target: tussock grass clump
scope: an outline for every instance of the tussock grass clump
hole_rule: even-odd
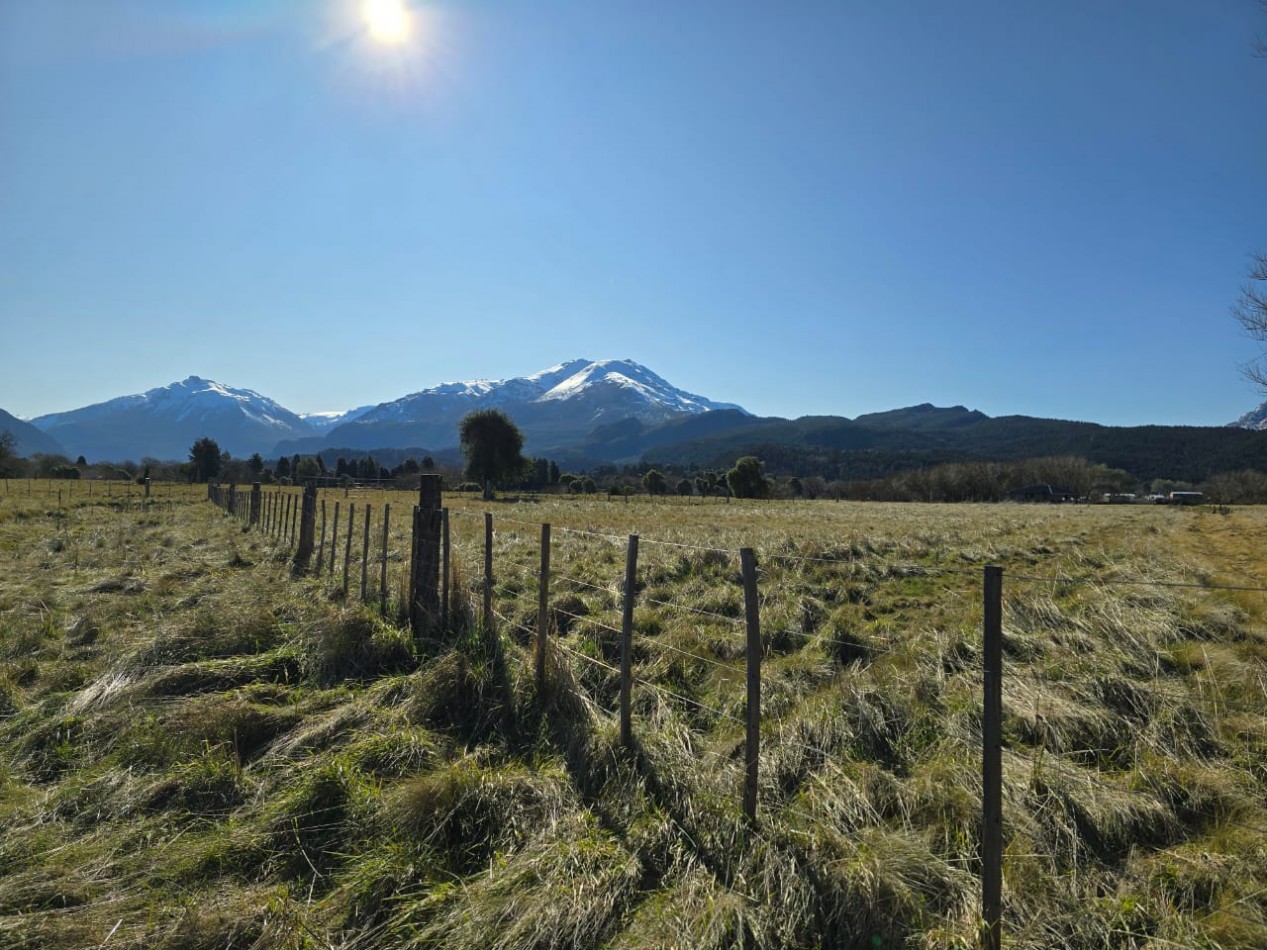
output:
[[[565,775],[558,769],[529,770],[515,765],[490,765],[479,754],[460,758],[447,767],[408,779],[392,793],[387,804],[387,815],[392,827],[444,855],[450,867],[458,873],[468,873],[483,865],[493,853],[515,851],[532,833],[556,824],[577,805]]]
[[[514,703],[504,663],[500,655],[481,655],[475,651],[454,648],[429,663],[412,679],[402,705],[403,713],[410,722],[445,730],[471,744],[479,743],[497,729],[504,733],[513,723]]]
[[[433,887],[415,906],[406,905],[394,923],[401,930],[416,917],[425,921],[402,946],[413,948],[441,946],[474,950],[504,950],[532,946],[580,948],[599,945],[615,931],[638,890],[640,871],[639,862],[583,813],[578,813],[533,835],[519,851],[494,858],[487,874],[480,874],[461,888],[449,884]]]
[[[147,677],[141,688],[151,696],[170,697],[201,693],[219,692],[258,683],[291,683],[300,681],[303,658],[293,650],[277,650],[266,654],[197,661],[158,669]]]
[[[303,656],[303,671],[306,676],[322,684],[330,684],[349,679],[367,679],[413,669],[415,662],[415,653],[411,635],[398,628],[389,626],[362,609],[350,608],[330,617],[319,619],[304,626],[299,635]]]
[[[275,799],[269,803],[263,822],[265,836],[264,866],[285,878],[302,880],[314,887],[329,888],[336,869],[342,865],[354,842],[361,838],[376,812],[377,790],[366,778],[342,761],[330,760],[316,765],[300,773],[292,783],[277,790]]]
[[[152,811],[166,811],[195,820],[212,820],[226,816],[245,802],[249,789],[238,756],[227,747],[208,744],[197,758],[185,762],[158,781],[144,795],[144,807]]]

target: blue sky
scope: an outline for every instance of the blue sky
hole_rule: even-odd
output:
[[[1252,57],[1255,35],[1267,36],[1267,14],[1255,0],[967,0],[597,3],[587,0],[410,3],[410,38],[392,46],[369,37],[356,0],[0,0],[0,407],[27,418],[201,375],[263,392],[299,412],[386,401],[445,380],[522,375],[572,357],[636,359],[680,387],[768,415],[857,414],[923,402],[1109,423],[1223,424],[1262,400],[1238,371],[1258,350],[1228,314],[1255,250],[1267,249],[1267,60]]]

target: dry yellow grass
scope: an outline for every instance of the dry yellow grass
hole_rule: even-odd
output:
[[[357,504],[356,563],[366,505],[373,513],[371,589],[375,589],[383,505],[392,504],[389,618],[359,603],[359,565],[343,598],[341,538],[334,574],[293,579],[286,544],[222,515],[197,487],[160,487],[149,505],[49,482],[0,494],[0,828],[0,942],[16,947],[585,946],[972,946],[976,931],[980,770],[980,567],[1005,567],[1005,936],[1010,947],[1255,947],[1267,944],[1265,669],[1264,593],[1211,588],[1267,586],[1267,511],[1120,507],[957,506],[575,498],[499,501],[449,496],[456,584],[453,627],[418,645],[398,627],[413,493],[323,490],[326,506]],[[756,826],[742,822],[743,613],[736,551],[758,550],[764,651],[762,795]],[[617,744],[615,662],[625,536],[642,536],[635,632],[635,751]],[[553,525],[551,602],[557,640],[547,692],[535,691],[531,659],[541,522]],[[482,577],[483,511],[495,517],[496,635],[468,623]]]

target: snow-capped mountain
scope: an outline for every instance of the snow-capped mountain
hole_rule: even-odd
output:
[[[1267,401],[1239,417],[1235,422],[1229,423],[1229,426],[1254,430],[1267,430]]]
[[[466,413],[479,408],[501,408],[523,429],[528,451],[541,451],[581,440],[597,426],[629,418],[655,424],[681,416],[719,409],[741,409],[675,388],[651,370],[630,360],[600,360],[574,359],[526,376],[508,379],[449,382],[377,406],[351,422],[334,427],[325,438],[330,447],[371,448],[381,446],[422,446],[439,449],[457,445],[458,423]]]
[[[172,461],[186,458],[194,441],[208,435],[237,458],[259,452],[270,459],[281,453],[318,451],[323,448],[422,448],[436,452],[457,446],[459,420],[474,408],[498,407],[523,428],[527,450],[537,452],[580,442],[597,427],[632,418],[651,425],[716,409],[740,409],[677,389],[652,371],[632,361],[576,359],[520,378],[445,383],[386,403],[339,412],[296,413],[253,390],[236,388],[196,376],[142,393],[32,419],[33,426],[57,442],[72,458],[81,453],[91,461],[155,458]]]
[[[185,380],[139,394],[120,397],[75,410],[45,415],[31,420],[36,427],[58,441],[72,457],[81,453],[91,461],[153,458],[180,459],[187,457],[191,445],[200,437],[210,436],[234,456],[271,452],[277,441],[313,435],[315,430],[298,415],[255,391],[234,388],[192,375]]]
[[[316,432],[323,433],[341,424],[355,420],[376,407],[375,405],[366,405],[351,410],[299,413],[299,417]]]

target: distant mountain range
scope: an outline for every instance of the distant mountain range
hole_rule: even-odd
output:
[[[238,389],[195,376],[173,384],[75,410],[38,417],[28,424],[0,411],[0,428],[16,435],[19,454],[58,453],[98,460],[185,459],[194,440],[208,435],[235,456],[351,451],[402,450],[454,458],[460,419],[474,409],[494,407],[505,411],[523,430],[528,454],[550,457],[575,470],[607,464],[647,463],[715,468],[728,467],[738,455],[758,454],[770,471],[850,479],[879,477],[902,469],[955,461],[1005,461],[1068,454],[1130,472],[1140,479],[1165,478],[1198,481],[1219,472],[1245,468],[1267,469],[1267,404],[1228,427],[1109,426],[1021,416],[992,417],[961,406],[942,408],[927,404],[856,417],[808,416],[793,420],[756,417],[742,408],[677,389],[651,370],[632,361],[576,359],[518,378],[445,383],[388,402],[337,413],[298,414],[253,390]]]
[[[313,452],[325,447],[361,449],[414,446],[440,450],[458,445],[458,425],[467,412],[488,407],[504,410],[524,432],[527,451],[537,454],[555,454],[587,437],[597,426],[630,419],[653,425],[723,409],[749,415],[738,406],[717,402],[676,388],[649,369],[631,361],[574,359],[524,377],[496,381],[484,380],[445,383],[371,408],[332,427],[322,438],[280,444],[280,451]]]
[[[385,403],[337,413],[298,414],[259,393],[196,376],[169,385],[77,409],[37,417],[28,424],[5,414],[19,440],[20,453],[55,452],[97,460],[184,459],[195,439],[209,435],[234,456],[288,454],[334,448],[363,449],[414,447],[438,452],[457,446],[460,418],[474,409],[494,407],[504,410],[524,431],[527,450],[538,454],[583,440],[597,425],[629,419],[652,425],[725,408],[747,416],[740,407],[717,402],[676,388],[650,370],[632,361],[575,359],[520,378],[446,383]]]

